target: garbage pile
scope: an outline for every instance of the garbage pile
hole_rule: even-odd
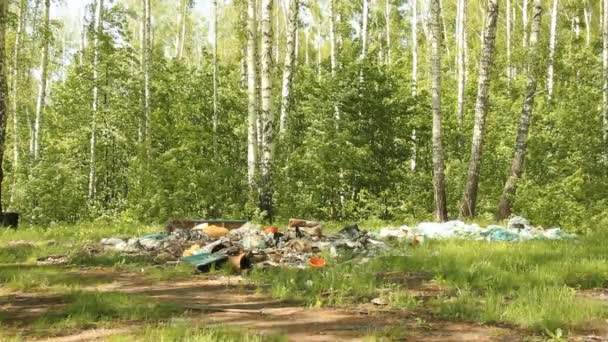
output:
[[[318,256],[322,253],[327,253],[334,258],[340,255],[366,256],[377,254],[380,249],[388,248],[385,243],[374,239],[372,233],[360,230],[357,225],[349,226],[330,236],[325,236],[320,222],[297,219],[291,219],[286,230],[281,233],[277,227],[268,227],[264,229],[258,225],[248,222],[239,228],[230,230],[226,228],[206,223],[200,224],[190,229],[171,226],[167,233],[146,235],[140,238],[103,238],[100,243],[104,250],[126,253],[151,255],[162,261],[179,261],[193,265],[202,272],[227,264],[237,271],[253,267],[274,267],[278,266],[298,268],[319,267],[325,266],[325,261]]]
[[[568,233],[558,228],[544,229],[546,228],[532,226],[528,220],[519,216],[509,220],[507,227],[495,225],[490,225],[484,228],[476,224],[468,224],[461,221],[451,221],[443,223],[439,223],[423,222],[414,227],[403,226],[396,228],[384,228],[375,236],[380,239],[388,239],[407,240],[414,244],[421,243],[426,239],[447,239],[456,238],[472,240],[501,241],[555,240],[568,239],[576,238],[575,234]]]

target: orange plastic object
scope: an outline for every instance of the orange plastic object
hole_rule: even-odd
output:
[[[267,227],[264,229],[264,233],[269,234],[273,234],[278,233],[279,230],[278,227],[270,226],[272,227]]]
[[[325,266],[326,266],[326,262],[324,259],[320,258],[311,258],[310,257],[309,262],[310,267],[315,268],[321,268]]]

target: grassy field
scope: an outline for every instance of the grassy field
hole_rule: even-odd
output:
[[[404,245],[396,245],[384,254],[368,258],[351,259],[346,256],[330,260],[328,267],[322,269],[298,270],[274,269],[253,271],[246,276],[263,292],[278,298],[296,300],[310,307],[349,307],[370,302],[372,298],[382,297],[393,309],[417,312],[437,320],[473,322],[504,325],[538,336],[551,337],[602,330],[608,315],[608,303],[588,294],[593,290],[608,288],[608,250],[604,247],[608,234],[600,233],[566,241],[533,241],[521,243],[494,243],[460,240],[432,241],[415,248]],[[0,231],[0,332],[0,340],[19,339],[21,333],[44,335],[51,330],[73,330],[127,325],[137,321],[141,328],[113,337],[112,341],[140,340],[245,341],[281,340],[280,336],[257,336],[229,328],[198,327],[189,325],[187,329],[171,320],[187,314],[181,307],[165,304],[151,303],[140,296],[115,292],[100,293],[92,290],[95,286],[111,283],[112,279],[80,277],[76,273],[83,267],[103,267],[113,272],[135,272],[151,281],[185,279],[197,277],[188,266],[159,266],[143,257],[131,258],[115,254],[92,256],[80,252],[88,245],[108,236],[138,236],[162,229],[158,226],[88,224],[79,226],[9,230]],[[29,323],[26,328],[2,329],[11,326],[13,318],[2,311],[2,300],[9,300],[11,293],[41,293],[56,296],[57,308]],[[69,266],[35,266],[35,259],[52,255],[68,255]],[[25,241],[32,244],[11,246],[13,241]]]

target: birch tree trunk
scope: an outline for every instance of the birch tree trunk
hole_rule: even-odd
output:
[[[8,0],[0,0],[0,186],[4,178],[4,173],[2,165],[4,158],[6,135],[6,130],[8,115],[8,101],[9,93],[7,79],[7,72],[6,53],[5,49],[6,43],[6,32],[8,17],[7,19],[8,4]],[[0,213],[4,212],[2,205],[0,200]],[[2,198],[1,185],[0,187],[0,199]]]
[[[336,64],[336,50],[335,27],[335,0],[329,0],[329,29],[330,51],[330,72],[332,77],[336,76],[335,75],[337,65]]]
[[[488,0],[486,20],[486,25],[484,29],[484,40],[482,48],[479,66],[478,91],[475,109],[475,116],[471,152],[471,156],[460,214],[463,217],[471,217],[475,216],[479,179],[483,145],[485,135],[486,119],[488,110],[489,88],[494,57],[498,11],[498,0]]]
[[[411,36],[412,58],[412,96],[416,98],[417,92],[418,68],[418,35],[417,30],[418,26],[417,11],[417,0],[412,0],[411,17]]]
[[[280,114],[280,134],[283,135],[288,127],[289,113],[291,109],[293,80],[295,71],[294,69],[295,63],[295,38],[297,31],[297,26],[299,6],[299,0],[289,0],[290,2],[287,26],[286,39],[286,50],[282,86],[282,92]]]
[[[585,2],[584,13],[585,27],[586,35],[585,39],[587,47],[588,46],[590,46],[591,30],[591,11],[590,7],[589,2],[588,0]]]
[[[305,31],[305,65],[308,66],[309,66],[310,61],[309,50],[310,30],[310,27],[307,27]]]
[[[362,60],[366,57],[367,51],[368,24],[369,12],[369,0],[363,0],[362,20],[361,29],[361,43],[362,45],[361,50],[361,54],[360,56]]]
[[[273,116],[271,110],[272,96],[272,82],[271,78],[272,58],[272,42],[273,38],[272,27],[272,20],[273,0],[262,0],[262,15],[261,13],[262,29],[261,62],[261,99],[262,133],[261,179],[261,202],[260,209],[265,212],[268,219],[272,221],[272,201],[273,197],[272,178],[273,148],[273,140],[274,136],[273,127]]]
[[[506,0],[506,44],[507,72],[506,70],[509,90],[510,92],[513,76],[513,71],[511,62],[512,48],[511,46],[512,42],[511,34],[512,36],[512,25],[511,4],[511,0]]]
[[[391,4],[390,0],[386,0],[385,6],[386,38],[386,50],[387,48],[386,56],[386,60],[388,65],[392,64],[391,42]]]
[[[448,217],[447,208],[442,141],[442,122],[441,99],[441,47],[442,43],[441,20],[441,9],[439,0],[431,0],[430,36],[431,54],[431,88],[433,123],[432,132],[433,158],[433,177],[435,208],[435,220],[442,222],[446,221]]]
[[[188,16],[189,8],[189,0],[183,0],[182,5],[180,17],[180,27],[178,43],[177,50],[177,58],[181,60],[184,56],[185,48],[185,43],[187,27]]]
[[[40,148],[41,122],[45,106],[47,85],[48,73],[49,49],[51,31],[50,33],[50,0],[45,0],[44,25],[44,31],[41,62],[41,73],[36,108],[34,127],[34,142],[33,157],[34,161],[38,161],[40,154]]]
[[[102,26],[103,0],[97,0],[95,13],[94,34],[94,42],[93,77],[93,92],[92,115],[90,138],[89,183],[88,193],[89,195],[89,199],[93,199],[95,196],[96,180],[95,154],[96,150],[96,125],[99,101],[99,52],[99,38]]]
[[[214,27],[213,36],[213,89],[213,132],[216,133],[218,126],[218,101],[217,78],[217,49],[218,41],[217,37],[218,23],[217,16],[218,18],[217,5],[217,0],[213,0],[213,23]]]
[[[248,146],[247,150],[248,172],[248,184],[251,191],[255,191],[255,181],[257,157],[257,103],[256,71],[257,61],[256,43],[257,35],[256,0],[248,0],[247,5],[247,67],[248,111]]]
[[[502,220],[510,216],[512,208],[512,199],[515,194],[517,183],[523,173],[529,127],[537,89],[537,75],[539,67],[540,54],[538,50],[538,39],[543,11],[541,0],[534,0],[534,11],[529,44],[528,59],[527,82],[525,94],[515,146],[515,150],[510,173],[504,187],[499,203],[498,208],[497,219]]]
[[[11,84],[10,88],[12,93],[10,97],[10,103],[12,111],[13,139],[13,169],[16,170],[19,166],[19,136],[18,132],[19,122],[18,110],[19,90],[19,71],[20,65],[19,61],[21,52],[24,31],[25,17],[27,14],[27,0],[21,0],[19,2],[17,27],[15,35],[15,41],[13,50]],[[13,198],[14,190],[14,185],[11,189],[11,199]],[[13,175],[13,182],[15,181],[15,177]]]
[[[413,0],[411,3],[411,36],[412,58],[412,74],[411,78],[412,97],[417,97],[418,64],[418,35],[417,31],[418,25],[417,4],[417,0]],[[416,129],[413,129],[411,137],[412,145],[411,157],[410,162],[410,167],[411,171],[415,171],[417,164],[417,138]]]
[[[528,34],[527,36],[528,28],[528,0],[523,0],[522,8],[522,23],[523,27],[522,34],[522,46],[527,49],[528,43]]]
[[[549,55],[547,75],[547,99],[550,103],[553,97],[554,85],[554,73],[555,53],[557,38],[557,31],[558,9],[558,4],[559,0],[554,0],[553,3],[551,18],[550,34],[549,51]]]
[[[462,132],[464,112],[464,96],[466,79],[465,78],[465,51],[466,29],[466,12],[467,4],[466,0],[458,0],[458,11],[457,15],[458,19],[457,40],[457,58],[458,80],[457,118],[458,124],[458,130],[459,134]]]
[[[603,140],[606,151],[608,151],[608,0],[601,0],[603,4],[602,19],[602,31],[603,53],[602,59],[603,61],[603,116],[602,114],[603,122]]]
[[[149,141],[151,114],[151,80],[150,69],[152,61],[152,43],[151,20],[151,0],[143,0],[144,8],[144,18],[143,27],[144,31],[143,50],[143,61],[142,61],[144,81],[144,98],[143,133],[143,142],[147,145]]]

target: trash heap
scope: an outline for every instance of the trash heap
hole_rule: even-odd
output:
[[[576,238],[576,235],[564,231],[559,228],[546,229],[542,227],[538,227],[532,226],[528,220],[522,217],[518,216],[509,220],[507,227],[496,225],[490,225],[484,228],[476,224],[468,224],[461,221],[451,221],[443,223],[439,223],[423,222],[414,227],[403,226],[396,228],[384,228],[375,236],[380,239],[391,239],[406,240],[415,244],[421,243],[426,239],[451,239],[456,238],[472,240],[503,241],[554,240],[569,239]]]
[[[264,229],[260,226],[249,222],[239,228],[230,230],[226,228],[205,223],[196,226],[190,229],[171,229],[166,233],[146,235],[140,238],[109,238],[100,240],[103,250],[129,254],[142,254],[154,256],[156,260],[168,262],[178,261],[190,264],[204,272],[212,268],[227,264],[237,271],[254,267],[288,267],[295,268],[324,267],[325,261],[318,256],[324,252],[334,257],[342,255],[365,256],[377,254],[379,250],[387,248],[385,243],[374,239],[372,234],[361,230],[355,225],[346,227],[333,235],[325,236],[320,222],[297,219],[291,219],[286,230],[281,233],[277,227],[268,227]]]

